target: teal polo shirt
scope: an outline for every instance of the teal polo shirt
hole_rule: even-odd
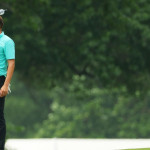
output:
[[[11,59],[15,59],[15,44],[13,40],[2,32],[0,35],[0,76],[4,75],[6,77],[7,73],[8,61],[6,60]]]

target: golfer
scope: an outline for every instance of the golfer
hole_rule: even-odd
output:
[[[3,24],[3,19],[0,15],[0,150],[4,150],[5,143],[6,131],[6,126],[4,114],[4,108],[5,98],[8,93],[9,87],[10,82],[13,75],[14,70],[15,66],[15,46],[14,42],[11,38],[4,34],[3,30],[2,30],[4,23]]]

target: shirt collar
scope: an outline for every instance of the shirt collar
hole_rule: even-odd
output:
[[[0,35],[0,39],[4,34],[3,30]]]

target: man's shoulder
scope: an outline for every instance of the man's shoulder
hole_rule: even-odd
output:
[[[4,35],[3,38],[3,40],[5,43],[10,42],[14,42],[13,39],[6,35]]]

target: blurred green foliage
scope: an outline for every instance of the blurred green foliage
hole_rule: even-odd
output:
[[[81,2],[77,2],[73,0],[59,1],[61,0],[33,0],[29,2],[23,0],[20,2],[19,0],[11,1],[6,0],[3,4],[1,1],[1,7],[9,9],[4,17],[5,21],[5,32],[15,40],[17,52],[16,53],[16,69],[20,71],[19,76],[30,85],[40,83],[41,86],[52,87],[63,82],[71,82],[74,74],[80,75],[84,75],[95,84],[105,87],[123,86],[123,84],[129,88],[131,92],[137,89],[141,90],[149,88],[149,56],[150,54],[149,49],[150,31],[149,27],[150,9],[149,11],[150,4],[148,0],[130,1],[129,0],[123,1],[118,0],[114,1],[100,1],[84,0]]]
[[[149,48],[150,36],[150,2],[147,0],[131,0],[122,1],[118,0],[114,1],[103,0],[99,1],[85,0],[80,1],[70,0],[61,1],[59,0],[39,0],[23,1],[15,0],[14,1],[6,0],[0,2],[0,7],[9,9],[4,17],[5,25],[5,33],[12,37],[16,44],[16,73],[14,76],[12,86],[13,90],[6,103],[6,113],[8,125],[8,137],[80,137],[103,138],[145,138],[149,137],[150,131],[149,127],[150,103],[150,66],[150,52]]]

